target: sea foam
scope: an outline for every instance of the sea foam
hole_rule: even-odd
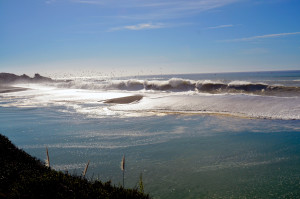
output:
[[[109,91],[111,90],[118,91],[149,91],[178,92],[182,92],[191,91],[203,93],[240,93],[262,95],[285,96],[300,96],[300,88],[296,86],[287,86],[275,84],[270,85],[266,83],[260,82],[243,81],[207,80],[194,80],[178,78],[172,78],[167,80],[141,80],[137,79],[115,80],[97,80],[93,79],[89,80],[83,79],[76,79],[72,81],[55,83],[55,86],[61,88],[66,88]]]
[[[40,84],[20,84],[16,86],[29,89],[21,92],[6,93],[2,94],[0,100],[1,106],[30,107],[50,107],[48,106],[60,107],[61,111],[86,115],[88,117],[135,117],[172,114],[217,114],[253,118],[284,119],[300,119],[300,88],[296,86],[284,86],[272,85],[262,82],[242,81],[230,80],[232,81],[220,80],[193,80],[180,78],[160,79],[130,79],[120,80],[98,79],[90,78],[92,79],[75,79],[72,81],[64,81]],[[135,96],[139,96],[137,101]]]

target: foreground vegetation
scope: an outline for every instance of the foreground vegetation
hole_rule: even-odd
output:
[[[116,187],[109,182],[103,183],[100,181],[90,181],[80,176],[74,176],[53,170],[47,167],[40,161],[14,146],[6,137],[0,134],[0,198],[77,198],[106,198],[104,199],[113,198],[123,198],[121,199],[129,198],[146,199],[150,198],[149,195],[146,195],[135,189],[126,189],[122,187]]]

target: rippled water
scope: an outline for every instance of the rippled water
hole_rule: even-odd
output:
[[[87,118],[80,114],[63,113],[53,108],[2,108],[0,110],[0,132],[8,137],[19,147],[31,154],[41,159],[45,159],[45,145],[49,148],[51,166],[55,169],[80,174],[89,159],[91,163],[88,172],[89,178],[98,178],[105,181],[110,180],[116,184],[120,184],[122,176],[120,168],[120,163],[123,153],[126,157],[126,187],[133,187],[137,184],[140,173],[143,173],[145,188],[154,198],[196,198],[201,196],[208,198],[248,197],[269,198],[300,196],[299,190],[300,170],[300,121],[276,120],[244,119],[232,117],[191,115],[176,115],[134,118],[115,118],[107,119]]]
[[[136,187],[142,172],[146,192],[155,198],[296,198],[300,197],[300,131],[299,96],[286,96],[245,93],[215,93],[192,91],[170,91],[138,89],[134,90],[123,89],[113,90],[82,88],[69,88],[56,85],[34,84],[25,84],[21,86],[31,88],[25,91],[0,94],[0,133],[5,135],[19,147],[32,155],[44,160],[46,155],[45,146],[49,149],[51,168],[81,174],[89,159],[90,165],[87,173],[88,177],[94,179],[98,178],[104,181],[110,180],[117,185],[122,182],[122,173],[120,167],[121,158],[125,153],[126,160],[125,187]],[[286,73],[277,74],[262,73],[234,74],[210,75],[209,77],[196,75],[181,76],[139,77],[139,81],[159,79],[160,83],[167,82],[173,78],[180,78],[191,82],[208,79],[225,83],[242,80],[272,85],[281,81],[288,87],[297,87],[297,73]],[[143,98],[139,101],[127,104],[106,104],[104,100],[135,95],[142,94]],[[87,79],[82,82],[100,86],[96,80]]]

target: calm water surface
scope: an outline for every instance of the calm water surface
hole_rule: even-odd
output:
[[[122,174],[120,168],[120,163],[123,153],[126,157],[126,187],[136,187],[140,176],[142,172],[146,192],[150,193],[153,198],[271,198],[295,198],[300,197],[300,120],[275,120],[253,119],[207,115],[175,115],[133,118],[86,118],[84,115],[58,111],[61,107],[41,108],[26,108],[0,107],[0,133],[5,135],[19,147],[42,160],[45,160],[45,145],[49,148],[51,165],[54,169],[80,174],[89,159],[91,163],[88,172],[88,177],[105,181],[110,180],[117,185],[122,182]]]

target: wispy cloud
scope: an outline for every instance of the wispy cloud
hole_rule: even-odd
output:
[[[45,2],[46,4],[50,4],[56,2],[56,0],[46,0]]]
[[[188,21],[175,22],[174,20],[192,17],[202,12],[210,10],[218,9],[237,2],[243,1],[245,0],[190,0],[186,1],[182,0],[126,0],[127,1],[121,0],[63,0],[70,3],[77,4],[84,4],[88,6],[93,6],[93,9],[97,9],[99,14],[93,17],[94,20],[108,21],[109,23],[101,25],[89,26],[89,32],[99,32],[100,27],[103,31],[109,32],[125,30],[137,31],[158,29],[191,25]],[[224,25],[224,27],[230,25]]]
[[[210,27],[204,28],[207,29],[215,29],[228,28],[233,27],[236,25],[229,24],[227,25],[222,25]]]
[[[97,5],[97,4],[101,5],[105,5],[105,1],[95,0],[71,0],[71,2],[77,3],[88,4],[92,4]]]
[[[147,24],[141,24],[128,26],[124,26],[125,29],[132,30],[139,30],[148,29],[152,29],[163,28],[164,27],[163,24],[151,24],[147,23],[149,24],[145,23]]]
[[[199,13],[205,11],[222,7],[236,2],[242,1],[244,0],[191,0],[187,1],[177,0],[166,0],[162,2],[161,0],[154,0],[150,1],[140,0],[126,0],[128,1],[120,0],[68,0],[74,3],[88,4],[92,4],[94,5],[99,4],[103,8],[107,8],[116,10],[121,8],[127,10],[127,14],[122,16],[118,15],[114,16],[116,17],[121,16],[119,17],[126,18],[124,17],[139,19],[138,18],[151,20],[156,19],[162,19],[179,18],[194,15]]]
[[[241,38],[226,40],[221,40],[224,42],[237,42],[252,41],[262,39],[272,38],[276,38],[285,36],[296,35],[300,34],[300,32],[293,32],[289,33],[283,33],[273,34],[269,34],[257,36]]]
[[[155,24],[149,23],[143,23],[141,24],[134,25],[130,25],[119,27],[111,28],[109,31],[127,30],[132,30],[136,31],[139,30],[156,29],[168,27],[164,24],[160,23]]]

